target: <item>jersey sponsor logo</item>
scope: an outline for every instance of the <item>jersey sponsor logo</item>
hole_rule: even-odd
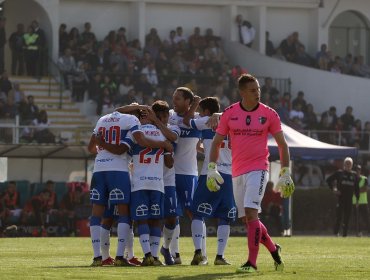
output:
[[[90,190],[90,200],[96,200],[96,201],[100,200],[100,194],[97,189],[94,188]]]
[[[146,136],[160,136],[160,131],[151,131],[145,130],[144,133]]]
[[[152,205],[151,206],[151,215],[155,216],[159,216],[161,213],[160,214],[160,209],[159,204],[154,204]]]
[[[237,212],[236,207],[234,207],[230,209],[227,215],[228,218],[231,219],[235,219]]]
[[[230,120],[233,121],[237,121],[238,119],[238,117],[231,117]]]
[[[153,176],[142,176],[138,179],[142,181],[148,180],[151,181],[161,181],[161,178]]]
[[[136,211],[136,216],[138,217],[147,216],[148,214],[148,206],[144,204],[142,204],[137,207],[135,213]]]
[[[125,197],[123,192],[120,189],[116,188],[112,190],[109,194],[109,200],[124,200]]]
[[[108,122],[106,123],[113,122],[119,122],[120,120],[120,118],[114,117],[109,117],[111,118],[107,118],[102,121],[104,122]]]
[[[197,212],[202,213],[207,215],[211,215],[212,211],[213,210],[211,205],[208,203],[202,203],[198,206],[197,211]]]
[[[259,191],[259,195],[262,195],[264,184],[266,172],[267,171],[263,170],[261,176]]]
[[[251,123],[251,116],[249,115],[247,115],[246,120],[246,125],[248,125],[248,127]]]
[[[263,134],[263,130],[259,129],[235,129],[233,132],[234,135],[237,136],[261,136]]]
[[[262,116],[258,118],[259,122],[262,124],[264,124],[267,120],[267,118]]]
[[[103,163],[108,162],[114,161],[113,160],[113,158],[109,158],[105,159],[98,159],[95,161]]]

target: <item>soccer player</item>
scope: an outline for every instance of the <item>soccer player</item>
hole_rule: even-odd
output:
[[[343,164],[343,170],[339,170],[335,172],[326,179],[327,183],[337,197],[338,201],[336,208],[336,221],[334,227],[334,234],[338,236],[341,224],[343,225],[343,229],[342,236],[345,237],[347,236],[349,221],[351,214],[352,202],[352,198],[354,194],[358,201],[359,195],[359,179],[355,171],[352,170],[353,164],[353,160],[349,157],[345,157]]]
[[[201,246],[206,236],[203,235],[203,218],[218,218],[218,224],[217,235],[218,245],[217,254],[214,263],[216,265],[231,265],[224,257],[224,253],[230,233],[230,222],[235,220],[236,214],[236,210],[232,188],[231,165],[231,152],[229,143],[227,137],[223,142],[221,146],[219,159],[216,164],[224,182],[220,187],[220,192],[212,192],[206,187],[207,170],[210,150],[213,138],[215,133],[207,124],[210,116],[219,111],[220,105],[217,98],[213,97],[206,97],[199,102],[199,110],[200,118],[189,120],[185,119],[184,122],[194,128],[202,132],[202,136],[203,152],[205,157],[198,181],[198,185],[194,194],[192,208],[193,218],[191,228],[195,251],[191,265],[199,265],[203,264],[203,258],[201,250]]]
[[[134,116],[114,112],[101,117],[98,121],[89,142],[88,149],[91,153],[97,154],[95,161],[93,175],[91,183],[90,198],[92,205],[92,214],[90,220],[90,230],[94,254],[94,258],[92,266],[101,266],[103,261],[100,252],[101,219],[109,202],[112,206],[117,205],[119,215],[117,233],[118,237],[117,252],[115,261],[115,265],[119,266],[130,265],[128,261],[123,258],[123,254],[130,228],[129,205],[131,189],[126,152],[129,145],[123,141],[129,130],[137,142],[148,147],[155,147],[172,149],[172,146],[163,141],[154,141],[145,137],[143,133],[139,130],[139,120]]]
[[[188,87],[178,87],[173,94],[173,108],[170,112],[169,123],[171,125],[179,125],[181,132],[174,156],[175,178],[177,198],[180,214],[183,214],[184,210],[187,216],[191,219],[192,215],[190,208],[191,207],[192,195],[197,184],[198,171],[197,164],[197,152],[196,147],[200,136],[200,132],[184,124],[183,121],[184,117],[191,116],[192,112],[190,107],[194,105],[195,109],[199,104],[195,102],[200,100],[194,98],[194,94]],[[181,264],[181,260],[179,252],[179,243],[180,227],[177,221],[177,223],[170,247],[171,254],[174,256],[175,264]]]
[[[164,215],[163,238],[163,244],[160,251],[164,258],[166,265],[174,265],[175,263],[174,259],[170,252],[169,247],[172,240],[179,214],[177,203],[177,199],[175,183],[175,170],[173,166],[170,168],[165,166],[163,179],[164,185]],[[151,118],[155,123],[157,127],[159,127],[168,140],[170,140],[173,144],[175,146],[181,133],[180,128],[176,125],[168,125],[169,115],[169,107],[166,101],[157,100],[159,101],[154,102],[151,107],[156,118]],[[169,154],[166,158],[173,161],[173,159]],[[158,122],[159,119],[160,125]]]
[[[276,190],[280,191],[283,197],[288,197],[294,192],[294,184],[290,176],[289,161],[289,149],[282,130],[280,120],[276,112],[271,108],[260,102],[260,87],[257,79],[250,74],[242,74],[238,79],[238,88],[242,100],[226,108],[222,115],[212,143],[207,174],[207,187],[212,191],[218,191],[223,180],[218,172],[216,163],[219,157],[220,148],[225,137],[229,134],[232,148],[232,171],[234,196],[238,211],[238,216],[246,221],[248,245],[249,252],[247,262],[237,269],[237,273],[257,273],[257,259],[260,242],[267,247],[273,257],[276,270],[283,270],[284,264],[280,255],[280,246],[271,239],[265,227],[258,218],[258,213],[261,208],[261,203],[269,176],[268,171],[269,167],[267,142],[269,133],[273,135],[279,147],[281,166],[280,176]]]
[[[164,154],[171,156],[172,152],[172,145],[170,150],[158,149],[154,149],[140,145],[136,143],[131,147],[133,162],[131,203],[130,207],[133,220],[138,223],[138,232],[140,242],[144,255],[142,266],[159,266],[163,264],[158,257],[161,234],[160,223],[163,216],[163,211],[164,203],[163,198],[164,194],[163,175],[163,170],[164,164],[169,162],[164,159]],[[141,114],[140,119],[141,123],[140,130],[149,138],[158,141],[165,141],[166,139],[159,129],[151,123],[148,115]],[[170,164],[174,164],[172,160]]]

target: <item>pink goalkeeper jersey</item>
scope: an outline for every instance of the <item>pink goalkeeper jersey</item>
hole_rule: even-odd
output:
[[[280,119],[275,110],[261,103],[252,111],[245,111],[240,102],[232,105],[225,109],[222,115],[216,132],[224,136],[230,135],[232,154],[232,176],[235,177],[256,170],[269,170],[269,160],[268,162],[269,153],[267,144],[268,140],[268,133],[274,135],[277,133],[282,131]]]

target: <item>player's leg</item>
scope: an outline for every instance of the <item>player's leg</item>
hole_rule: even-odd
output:
[[[164,265],[158,258],[161,235],[161,230],[160,225],[163,217],[164,201],[164,195],[161,191],[150,190],[150,218],[149,222],[150,230],[150,247],[152,255],[154,259],[153,265],[158,266]]]
[[[165,220],[163,228],[163,244],[160,251],[164,258],[166,265],[174,265],[175,263],[169,249],[171,241],[172,241],[176,224],[178,214],[177,211],[177,203],[176,188],[173,186],[165,186],[164,205],[164,216]]]
[[[218,223],[217,234],[217,254],[214,263],[216,265],[230,265],[230,263],[225,259],[224,254],[230,234],[230,224],[229,220],[219,219]]]
[[[343,209],[342,203],[340,197],[338,197],[338,201],[336,207],[336,220],[334,226],[334,235],[338,236],[339,234],[340,226],[342,221]]]
[[[350,219],[352,207],[352,200],[349,199],[343,203],[343,235],[341,236],[346,237],[348,233],[349,219],[350,221]]]
[[[108,200],[106,188],[106,184],[104,180],[104,172],[95,172],[92,177],[90,195],[90,200],[92,204],[92,214],[90,218],[90,233],[94,255],[93,262],[90,266],[102,266],[102,258],[100,250],[100,244],[101,220],[104,213],[105,207],[108,203]]]
[[[100,240],[101,249],[102,261],[102,265],[114,265],[114,259],[110,257],[110,230],[112,226],[113,222],[113,212],[111,209],[107,208],[105,211],[104,216],[101,223]]]
[[[194,256],[191,262],[191,265],[200,265],[203,260],[202,250],[203,228],[203,224],[204,222],[202,217],[195,215],[193,215],[191,226],[192,237],[195,250],[194,252]]]
[[[128,172],[122,171],[111,171],[108,178],[109,182],[110,189],[109,198],[111,205],[115,205],[118,213],[117,228],[117,240],[118,238],[115,265],[118,266],[127,266],[131,264],[124,258],[124,252],[130,231],[131,224],[131,220],[129,210],[130,197],[131,193],[131,189],[130,180]]]
[[[145,190],[139,190],[131,193],[131,203],[130,207],[131,211],[131,215],[136,224],[137,224],[138,228],[139,241],[144,255],[142,266],[153,266],[154,259],[151,253],[150,242],[150,228],[148,222],[150,215],[150,196],[149,191]]]
[[[132,221],[127,241],[124,255],[125,255],[127,260],[131,263],[135,265],[140,266],[142,262],[135,256],[134,251],[134,232],[133,230],[135,225],[134,221]]]
[[[280,254],[281,252],[281,246],[278,244],[273,242],[273,241],[269,235],[267,229],[261,221],[260,220],[261,228],[261,234],[262,232],[261,238],[261,242],[268,250],[271,254],[271,255],[274,260],[275,270],[279,271],[283,271],[284,269],[284,263],[282,259]]]

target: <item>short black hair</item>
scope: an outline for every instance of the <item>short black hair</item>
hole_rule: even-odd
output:
[[[160,100],[158,100],[154,102],[151,107],[152,107],[152,109],[155,113],[160,112],[166,112],[168,113],[170,109],[168,103],[166,101]]]
[[[182,93],[183,98],[185,99],[189,99],[190,101],[190,103],[192,103],[194,99],[194,94],[191,89],[190,89],[186,87],[179,87],[175,90],[177,91],[181,91]]]
[[[254,82],[258,82],[257,78],[253,76],[250,74],[242,74],[238,79],[238,86],[239,90],[244,89],[247,84],[250,83]]]
[[[216,113],[219,112],[220,108],[220,105],[217,97],[207,97],[205,98],[204,98],[200,101],[199,106],[203,111],[207,109],[209,110],[210,114]]]

